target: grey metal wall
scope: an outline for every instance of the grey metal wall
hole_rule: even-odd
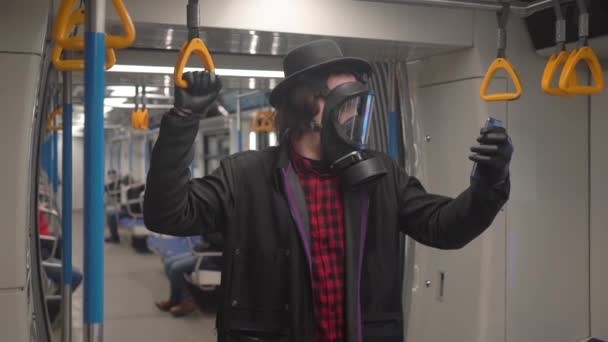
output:
[[[415,106],[417,114],[431,140],[424,141],[423,182],[431,190],[452,195],[467,184],[471,165],[466,162],[468,145],[472,144],[485,117],[497,116],[505,119],[515,146],[514,158],[511,166],[512,184],[511,198],[493,226],[473,243],[459,251],[440,251],[422,247],[416,249],[416,263],[419,270],[415,290],[409,336],[411,341],[428,342],[447,340],[458,342],[483,341],[529,342],[536,341],[579,341],[591,335],[591,321],[597,327],[605,324],[605,317],[592,317],[602,312],[599,307],[591,306],[590,288],[596,288],[594,271],[589,269],[590,238],[599,237],[605,223],[600,213],[597,229],[590,232],[589,165],[595,165],[594,159],[589,159],[589,98],[584,96],[566,99],[545,95],[540,88],[540,80],[546,59],[535,54],[522,21],[513,17],[508,26],[509,40],[507,54],[518,70],[526,92],[519,100],[507,103],[488,104],[479,100],[478,91],[480,82],[495,54],[495,17],[493,13],[475,12],[474,48],[461,52],[431,58],[409,66],[416,75]],[[439,271],[446,272],[444,300],[436,298]],[[605,212],[605,198],[598,194],[595,204]],[[601,191],[605,178],[598,175],[594,187]],[[441,138],[441,143],[437,145],[437,138],[450,134],[454,140]]]
[[[606,264],[608,260],[608,249],[606,245],[608,241],[608,182],[605,178],[608,174],[608,153],[606,153],[606,132],[608,128],[608,93],[605,92],[590,99],[590,215],[590,287],[591,331],[592,335],[603,340],[608,340],[608,268]],[[608,70],[604,70],[606,79],[608,79]]]

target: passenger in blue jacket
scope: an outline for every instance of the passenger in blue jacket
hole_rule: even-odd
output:
[[[509,164],[513,149],[504,127],[483,129],[470,158],[479,164],[469,187],[455,199],[427,193],[417,179],[409,175],[388,156],[366,148],[370,117],[373,111],[373,96],[367,83],[372,69],[366,60],[344,56],[334,41],[318,40],[294,49],[284,59],[285,79],[271,92],[270,101],[276,110],[276,124],[280,139],[279,147],[228,156],[212,174],[202,178],[190,179],[189,168],[200,119],[204,118],[221,90],[221,81],[207,72],[185,73],[189,88],[175,88],[175,108],[163,117],[148,176],[144,215],[148,229],[166,234],[185,235],[220,233],[224,238],[223,295],[217,318],[218,341],[349,341],[403,341],[403,317],[401,301],[402,280],[400,234],[407,234],[422,244],[443,249],[460,249],[481,234],[492,222],[509,196]]]

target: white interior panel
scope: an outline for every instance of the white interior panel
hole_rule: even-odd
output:
[[[12,290],[10,291],[0,291],[0,308],[4,308],[0,312],[0,330],[2,333],[1,341],[17,341],[22,342],[29,341],[29,322],[27,296],[25,290]]]
[[[27,0],[12,1],[8,0],[2,0],[0,3],[0,14],[2,14],[2,20],[0,20],[0,32],[4,32],[0,37],[0,52],[8,52],[24,54],[35,54],[42,55],[43,45],[47,30],[46,24],[51,1]]]
[[[591,229],[590,234],[591,252],[591,288],[591,326],[592,336],[608,341],[608,250],[605,246],[608,242],[608,155],[606,151],[606,133],[608,129],[608,117],[605,112],[608,107],[608,94],[604,93],[591,97],[591,138],[590,142],[591,152]]]
[[[0,167],[0,187],[3,195],[0,199],[0,231],[2,231],[2,248],[0,248],[0,268],[3,272],[0,278],[0,288],[8,288],[23,287],[25,282],[26,236],[29,229],[28,224],[29,195],[30,153],[30,146],[32,139],[32,128],[34,109],[36,100],[41,58],[34,55],[0,54],[0,73],[5,80],[11,80],[11,86],[4,88],[0,95],[0,101],[3,105],[2,117],[6,124],[0,125],[0,155],[4,157]]]
[[[419,245],[415,248],[420,255],[424,255],[422,264],[417,260],[420,271],[419,290],[424,294],[416,294],[425,304],[413,307],[409,341],[489,341],[504,340],[504,325],[505,215],[501,213],[490,228],[479,238],[461,250],[451,251],[440,251]],[[455,196],[468,187],[472,164],[468,159],[469,149],[474,143],[487,116],[488,107],[477,97],[481,79],[470,79],[439,84],[418,89],[416,112],[421,121],[422,130],[428,141],[423,144],[424,184],[429,192]],[[506,121],[506,104],[492,105],[491,116]],[[506,89],[505,80],[497,80],[491,90]],[[440,298],[441,278],[441,271],[444,275],[443,298]]]
[[[72,205],[74,210],[83,210],[84,183],[84,139],[81,137],[73,136],[72,145]],[[63,137],[62,132],[59,132],[58,139],[58,169],[60,182],[63,178]],[[58,207],[62,205],[61,199],[63,188],[60,183],[59,189],[57,193],[57,201]]]
[[[201,0],[200,4],[201,12],[201,25],[206,27],[225,28],[331,36],[389,40],[422,44],[439,44],[453,46],[471,46],[472,19],[473,15],[472,11],[383,3],[375,3],[346,0],[286,0],[237,0],[227,1]],[[135,22],[151,22],[169,24],[186,25],[186,0],[181,0],[168,2],[163,0],[125,0],[125,4],[130,11]],[[116,20],[118,17],[108,0],[108,18]]]

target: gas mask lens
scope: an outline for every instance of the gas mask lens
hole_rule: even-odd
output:
[[[322,151],[323,158],[334,172],[341,176],[343,185],[348,188],[362,185],[378,179],[386,174],[386,170],[382,162],[379,158],[368,155],[364,152],[367,148],[368,138],[373,111],[374,96],[365,83],[357,82],[352,82],[339,85],[327,95],[323,118],[323,126],[321,131]]]
[[[366,146],[369,133],[369,127],[373,111],[374,95],[370,93],[366,93],[349,99],[342,103],[335,112],[334,122],[337,131],[345,141],[351,142],[361,147]]]

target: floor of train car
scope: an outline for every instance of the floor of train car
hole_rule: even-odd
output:
[[[203,314],[198,311],[188,317],[174,318],[169,314],[161,312],[154,306],[154,301],[168,297],[168,283],[159,257],[154,254],[138,254],[130,247],[127,236],[123,236],[121,245],[106,244],[105,253],[105,304],[104,341],[135,341],[158,342],[175,341],[186,342],[215,341],[214,329],[215,317],[211,314]],[[74,252],[73,259],[75,266],[82,269],[83,257],[83,216],[81,212],[75,212],[73,217],[74,227],[73,248]],[[74,331],[73,342],[83,342],[83,316],[82,303],[83,289],[82,284],[73,296],[73,323]]]

